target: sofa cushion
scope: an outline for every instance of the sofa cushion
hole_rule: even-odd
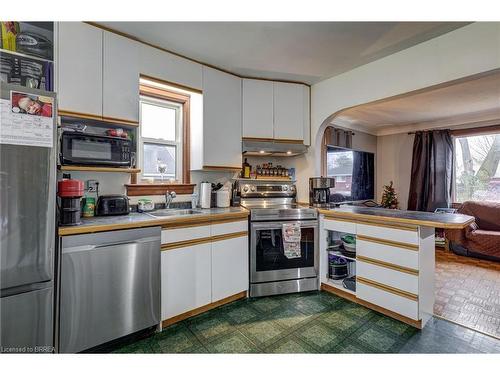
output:
[[[463,203],[458,212],[464,214],[476,217],[475,218],[475,221],[480,230],[495,231],[500,231],[500,202],[478,201],[468,201]]]

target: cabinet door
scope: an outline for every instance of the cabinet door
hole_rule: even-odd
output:
[[[58,81],[58,105],[61,110],[101,116],[102,112],[102,46],[103,30],[80,22],[60,22],[58,30],[58,59],[57,63]]]
[[[303,140],[305,145],[309,146],[311,144],[310,113],[310,87],[303,85],[303,105],[304,109],[303,114]]]
[[[114,119],[138,122],[139,120],[139,44],[127,38],[108,32],[104,32],[103,82],[103,116]]]
[[[203,67],[203,131],[203,166],[232,167],[237,168],[241,167],[241,157],[242,153],[241,142],[241,79],[235,76],[211,68]]]
[[[212,301],[214,302],[244,291],[248,290],[249,281],[248,268],[248,237],[244,236],[220,241],[212,242]]]
[[[170,250],[163,251],[161,255],[161,319],[164,320],[211,303],[212,298],[211,291],[211,247],[210,243],[196,245]]]
[[[243,137],[252,138],[266,138],[271,139],[274,137],[273,128],[273,82],[260,80],[243,79],[242,92],[242,131]]]
[[[274,139],[280,139],[304,141],[304,96],[303,85],[290,83],[274,82]]]

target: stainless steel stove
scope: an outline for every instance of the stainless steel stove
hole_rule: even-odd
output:
[[[318,214],[316,209],[298,205],[296,201],[296,189],[295,185],[288,183],[277,184],[265,182],[240,183],[241,205],[250,210],[250,296],[254,297],[314,290],[318,290]],[[300,250],[296,253],[290,254],[285,248],[283,231],[287,224],[298,224],[300,235],[300,240],[296,241]]]

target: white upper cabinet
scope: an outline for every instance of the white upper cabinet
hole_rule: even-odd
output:
[[[59,110],[76,112],[98,116],[102,115],[102,82],[103,74],[102,67],[103,33],[101,29],[79,22],[60,22],[58,26],[58,57],[57,62],[58,86],[57,90],[58,94]]]
[[[195,161],[192,166],[201,165],[205,168],[218,167],[241,168],[242,159],[241,136],[241,79],[233,75],[225,73],[215,69],[203,67],[203,160],[201,163]],[[196,133],[191,136],[196,137]]]
[[[310,117],[310,87],[306,86],[307,85],[302,85],[303,91],[303,109],[304,107],[303,115],[303,141],[306,146],[310,146],[311,142]]]
[[[194,62],[149,46],[142,44],[140,46],[140,72],[145,75],[174,84],[175,84],[198,90],[202,90],[202,65]]]
[[[304,134],[304,85],[298,84],[278,82],[274,82],[274,139],[304,141]]]
[[[139,64],[140,44],[137,42],[110,32],[104,32],[103,81],[103,116],[110,118],[136,122],[139,122]]]
[[[274,138],[273,123],[273,82],[269,81],[248,79],[243,79],[242,92],[242,134],[244,138],[265,138],[270,139]]]

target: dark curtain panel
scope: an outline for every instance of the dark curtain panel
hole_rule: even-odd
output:
[[[410,188],[408,202],[408,210],[427,211],[431,212],[440,207],[449,207],[451,203],[452,184],[453,172],[453,145],[451,136],[449,130],[436,130],[432,131],[420,131],[416,132],[413,146],[413,152]]]
[[[374,193],[374,155],[366,152],[353,152],[353,162],[352,181],[351,190],[352,200],[359,200],[374,199]]]
[[[324,143],[325,145],[341,147],[346,148],[352,148],[352,137],[353,133],[352,131],[340,129],[329,126],[325,129],[324,138]]]

